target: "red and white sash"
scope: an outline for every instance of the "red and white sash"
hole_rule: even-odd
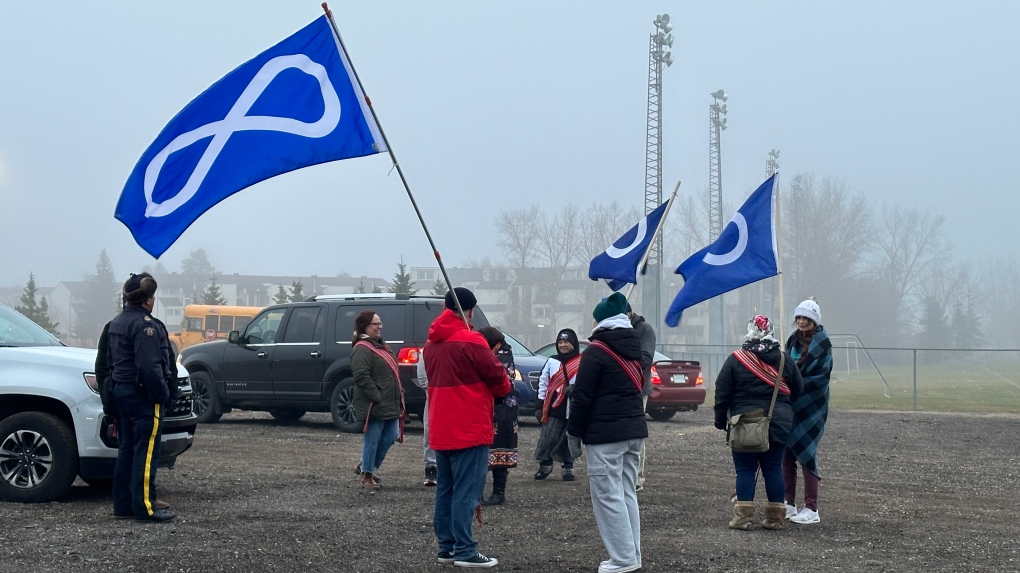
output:
[[[602,341],[594,340],[589,344],[600,349],[614,358],[623,369],[634,384],[638,392],[641,393],[643,388],[644,378],[641,366],[640,361],[636,360],[628,360],[623,358]]]
[[[580,353],[565,362],[561,364],[561,368],[556,371],[552,376],[550,376],[543,405],[542,418],[543,423],[548,420],[549,409],[560,406],[566,397],[566,389],[569,384],[569,380],[575,377],[580,363]]]
[[[776,368],[764,362],[756,354],[744,349],[738,350],[732,354],[754,375],[765,382],[770,386],[774,387],[778,376],[778,372]],[[790,396],[790,390],[784,377],[780,383],[779,391]]]

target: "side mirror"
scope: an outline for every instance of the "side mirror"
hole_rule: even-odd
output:
[[[228,334],[228,343],[233,344],[239,344],[239,331],[230,331]]]

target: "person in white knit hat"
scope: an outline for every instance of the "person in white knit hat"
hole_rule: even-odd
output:
[[[820,522],[818,511],[818,494],[821,475],[817,454],[817,447],[824,432],[828,411],[830,374],[832,369],[832,353],[830,340],[821,322],[821,314],[819,304],[812,298],[801,302],[796,308],[794,314],[795,331],[787,340],[787,350],[802,374],[804,385],[803,393],[792,403],[794,419],[783,461],[783,470],[785,485],[786,518],[798,524],[811,524]],[[798,511],[795,505],[798,463],[801,467],[804,484],[804,508]]]

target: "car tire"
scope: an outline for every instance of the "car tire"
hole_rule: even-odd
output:
[[[280,422],[295,422],[305,415],[306,410],[292,409],[280,409],[269,411],[273,418]]]
[[[79,460],[76,439],[70,427],[59,418],[51,414],[40,412],[22,412],[11,416],[0,422],[0,499],[16,502],[29,503],[49,502],[59,498],[68,492],[77,474]],[[26,464],[25,453],[29,456]]]
[[[343,432],[352,433],[362,433],[364,424],[357,419],[354,404],[354,391],[355,383],[351,376],[340,381],[334,389],[331,398],[331,414],[334,425]]]
[[[677,411],[675,410],[653,410],[647,412],[650,417],[654,420],[659,421],[665,421],[673,418]]]
[[[210,375],[206,372],[195,372],[191,374],[191,383],[193,391],[193,403],[194,411],[198,418],[198,423],[214,423],[220,419],[222,415],[222,407],[215,389],[215,383]]]

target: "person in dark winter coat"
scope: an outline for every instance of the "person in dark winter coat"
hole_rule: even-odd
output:
[[[647,401],[653,390],[651,379],[651,368],[653,363],[656,343],[656,335],[653,329],[643,316],[636,314],[628,302],[627,309],[627,314],[641,342],[642,358],[649,364],[643,369],[644,383],[642,391],[643,407],[647,410]],[[637,491],[644,490],[645,479],[644,470],[646,458],[647,440],[643,444],[639,459],[639,465],[636,486]]]
[[[493,487],[491,496],[482,500],[482,505],[502,505],[505,500],[505,491],[509,470],[516,467],[518,462],[518,399],[516,390],[512,390],[507,396],[495,399],[493,420],[494,438],[489,450],[488,467],[493,477]],[[516,371],[512,349],[499,329],[489,326],[478,329],[492,350],[505,368],[509,379],[513,380]]]
[[[732,451],[732,455],[736,474],[736,502],[734,506],[734,517],[729,523],[730,528],[746,530],[753,525],[755,513],[754,495],[757,471],[761,471],[765,483],[768,502],[763,527],[770,529],[782,529],[785,520],[784,485],[781,463],[793,419],[792,402],[801,394],[803,382],[799,370],[787,355],[782,364],[783,376],[775,403],[769,428],[769,450],[761,453]],[[766,316],[756,315],[749,323],[742,348],[729,356],[722,366],[716,381],[714,414],[716,429],[727,430],[728,419],[734,416],[759,410],[767,414],[773,397],[776,379],[783,352],[773,334],[773,325]]]
[[[364,310],[356,317],[351,363],[352,374],[355,380],[354,403],[356,414],[359,420],[364,420],[364,436],[361,461],[356,468],[362,487],[375,491],[381,487],[376,474],[389,449],[395,441],[402,441],[402,426],[406,411],[397,363],[392,352],[381,336],[383,325],[378,315],[372,310]]]
[[[581,442],[587,446],[586,462],[593,513],[609,559],[600,562],[599,573],[634,571],[641,568],[640,518],[636,487],[639,456],[643,442],[648,434],[642,399],[643,370],[648,364],[642,357],[641,342],[626,314],[626,299],[621,293],[615,293],[596,306],[593,315],[597,323],[590,338],[590,344],[582,355],[571,400],[567,428],[568,442],[575,455],[580,455]]]
[[[818,494],[820,479],[820,470],[817,457],[817,447],[823,435],[828,414],[829,386],[832,364],[831,342],[821,322],[820,307],[814,299],[808,299],[799,304],[794,313],[794,325],[798,330],[789,337],[787,347],[804,379],[804,392],[792,404],[794,419],[783,462],[787,517],[792,523],[811,524],[820,522],[818,511]],[[795,504],[798,462],[802,468],[804,484],[804,509],[798,512]]]

